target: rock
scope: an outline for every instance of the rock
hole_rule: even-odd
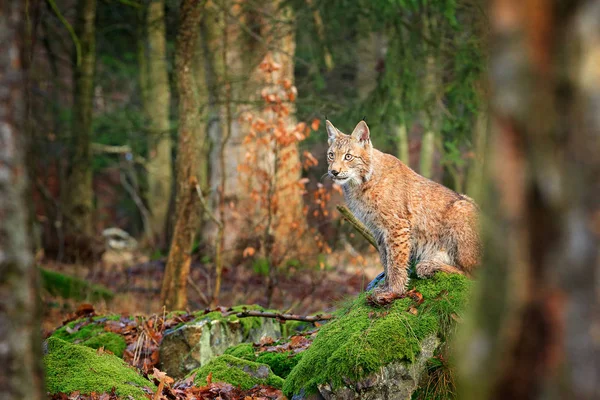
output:
[[[318,385],[319,394],[326,400],[352,400],[356,399],[373,400],[403,400],[410,399],[412,394],[417,388],[422,375],[424,371],[427,360],[433,356],[441,341],[436,336],[432,335],[424,339],[421,343],[421,352],[418,357],[414,362],[397,362],[381,367],[380,371],[370,375],[355,382],[347,382],[347,386],[333,390],[329,384]]]
[[[336,313],[336,318],[320,328],[310,347],[302,353],[302,357],[286,378],[283,389],[287,397],[297,400],[325,400],[368,399],[372,400],[409,399],[421,381],[427,379],[428,363],[437,359],[432,357],[448,335],[466,304],[472,283],[462,275],[438,273],[432,278],[411,280],[409,287],[411,295],[397,300],[385,307],[372,306],[366,300],[367,294],[363,293]]]
[[[367,285],[366,290],[369,291],[375,288],[381,282],[385,279],[385,271],[379,274]]]
[[[281,328],[279,323],[269,318],[252,317],[239,319],[233,315],[224,318],[220,312],[211,312],[170,331],[165,332],[160,347],[161,370],[165,371],[171,377],[180,378],[186,375],[191,371],[206,364],[211,359],[224,353],[228,348],[244,342],[258,342],[267,337],[275,339],[281,337]]]

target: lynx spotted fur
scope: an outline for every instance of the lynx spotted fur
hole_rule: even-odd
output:
[[[385,284],[375,289],[370,300],[383,305],[405,294],[409,278],[408,271],[410,260],[416,261],[416,272],[419,277],[428,277],[439,271],[469,275],[479,262],[481,249],[478,231],[478,209],[474,201],[416,173],[394,156],[380,152],[372,146],[369,129],[364,121],[359,122],[351,135],[344,134],[326,120],[329,147],[328,154],[328,172],[330,177],[343,188],[344,196],[349,208],[359,220],[365,224],[377,240],[382,264],[385,272]]]

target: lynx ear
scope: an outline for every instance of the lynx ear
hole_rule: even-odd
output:
[[[330,146],[337,137],[338,137],[339,133],[339,131],[333,125],[329,120],[326,120],[326,128],[328,135],[328,143]]]
[[[370,132],[368,127],[365,121],[363,120],[358,123],[354,129],[351,135],[351,136],[357,140],[362,143],[367,143],[370,139]]]

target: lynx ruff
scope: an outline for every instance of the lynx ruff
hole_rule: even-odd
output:
[[[411,260],[416,261],[416,272],[419,277],[429,277],[437,271],[470,275],[479,262],[481,249],[478,230],[478,209],[473,200],[419,175],[394,156],[380,152],[371,145],[369,128],[364,121],[358,123],[351,135],[345,135],[326,120],[329,147],[328,152],[328,173],[332,180],[342,187],[345,199],[351,211],[372,233],[377,241],[381,260],[385,274],[385,283],[376,288],[370,298],[374,303],[385,304],[404,295],[409,281],[408,270]]]

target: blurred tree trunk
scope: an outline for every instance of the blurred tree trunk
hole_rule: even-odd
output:
[[[428,178],[432,178],[434,166],[434,159],[436,147],[436,141],[440,136],[440,121],[437,103],[438,99],[438,92],[442,84],[441,80],[438,49],[432,48],[430,43],[424,43],[427,54],[425,58],[424,86],[424,94],[428,112],[423,116],[424,132],[422,137],[419,169],[419,173]],[[425,37],[432,38],[432,33],[435,32],[435,18],[425,11],[423,18],[423,34]]]
[[[45,398],[41,361],[41,342],[38,304],[36,294],[37,273],[31,251],[30,236],[26,202],[25,143],[25,114],[23,65],[27,64],[23,57],[25,3],[3,0],[0,4],[0,42],[5,46],[0,58],[0,141],[0,324],[0,362],[3,371],[0,375],[0,384],[3,400],[40,399]]]
[[[566,0],[552,2],[495,0],[491,3],[492,41],[491,78],[494,134],[492,140],[493,181],[486,210],[496,206],[497,215],[486,226],[487,236],[485,257],[471,321],[464,338],[462,372],[464,399],[595,399],[600,398],[600,265],[600,107],[600,3],[596,1]]]
[[[143,83],[143,90],[144,110],[149,126],[147,171],[148,175],[148,191],[147,195],[148,205],[151,215],[151,230],[154,237],[149,239],[160,247],[164,247],[166,226],[172,183],[172,145],[169,128],[170,91],[168,77],[168,70],[165,30],[164,0],[151,0],[148,6],[146,17],[147,48],[144,52],[146,72],[143,77],[147,80]]]
[[[196,0],[183,0],[181,4],[180,19],[175,58],[175,64],[179,97],[179,128],[178,149],[176,166],[177,172],[176,215],[174,231],[161,291],[161,300],[168,310],[185,309],[187,302],[187,279],[189,274],[191,261],[191,252],[200,219],[201,205],[197,191],[199,185],[198,174],[198,151],[197,128],[200,122],[200,112],[201,106],[196,88],[193,66],[197,45],[204,2]]]
[[[68,178],[66,208],[69,214],[68,223],[68,232],[75,234],[93,235],[93,220],[92,157],[91,150],[95,63],[96,59],[95,48],[95,32],[96,0],[79,0],[77,4],[77,8],[75,29],[80,45],[80,58],[76,57],[73,80],[74,86],[72,128],[72,134],[74,141],[74,150],[70,174]]]

